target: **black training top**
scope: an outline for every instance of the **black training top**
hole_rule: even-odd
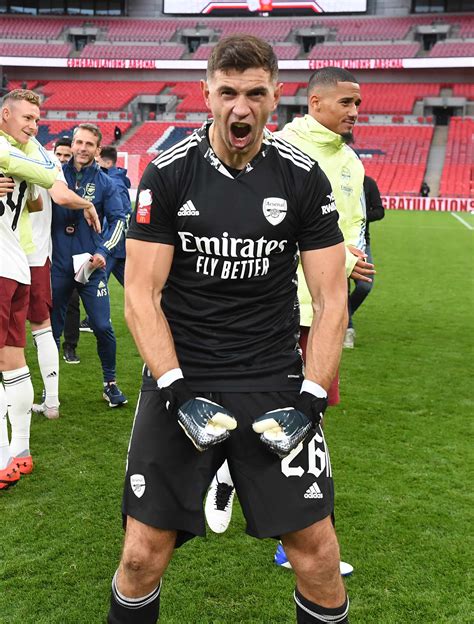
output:
[[[300,150],[265,130],[262,151],[234,178],[222,164],[208,143],[208,122],[191,135],[160,155],[147,166],[139,186],[137,204],[128,232],[128,238],[174,245],[174,258],[162,299],[162,307],[171,328],[179,361],[187,382],[194,390],[251,392],[298,389],[303,378],[301,356],[297,343],[299,332],[299,314],[296,271],[298,263],[297,252],[328,247],[344,241],[337,224],[338,216],[328,179],[316,163]]]

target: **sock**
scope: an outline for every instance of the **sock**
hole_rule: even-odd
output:
[[[37,351],[38,362],[46,394],[44,402],[49,407],[59,407],[59,392],[58,388],[59,380],[59,354],[57,346],[53,336],[51,326],[43,329],[32,332]]]
[[[232,477],[231,477],[227,461],[226,459],[218,470],[216,474],[217,480],[220,483],[224,483],[228,484],[232,486],[234,485],[233,482]]]
[[[295,587],[294,598],[296,605],[297,624],[314,624],[318,623],[329,624],[349,624],[348,614],[349,610],[349,602],[348,595],[342,606],[335,608],[326,608],[316,604],[303,597],[301,593]]]
[[[19,369],[3,372],[3,378],[8,407],[8,414],[11,427],[11,435],[10,452],[13,457],[28,456],[30,452],[29,446],[31,415],[31,411],[34,395],[29,368],[25,366]]]
[[[111,603],[107,620],[107,624],[155,624],[159,617],[160,600],[161,582],[154,590],[144,597],[138,598],[127,598],[118,591],[116,582],[117,572],[116,572],[112,581]]]
[[[10,451],[9,442],[7,422],[7,403],[5,391],[2,383],[0,380],[0,470],[5,469],[9,464],[12,458]]]

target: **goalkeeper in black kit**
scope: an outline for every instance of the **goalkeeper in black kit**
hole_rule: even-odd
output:
[[[151,624],[158,620],[163,576],[175,549],[193,537],[205,535],[203,499],[217,468],[227,459],[247,524],[247,533],[257,538],[280,537],[297,578],[294,595],[297,623],[348,623],[348,599],[339,571],[339,548],[331,520],[334,498],[330,459],[320,422],[326,406],[326,393],[338,366],[347,319],[347,289],[344,246],[330,184],[316,163],[298,149],[267,131],[264,124],[279,102],[278,64],[271,46],[256,37],[245,35],[222,39],[213,49],[201,90],[213,117],[190,136],[157,157],[146,169],[138,190],[137,206],[128,232],[125,289],[125,316],[144,362],[142,385],[129,449],[123,499],[126,534],[121,562],[113,580],[108,624],[128,623]],[[314,319],[310,334],[304,375],[298,342],[299,322],[296,273],[299,253],[313,301]]]

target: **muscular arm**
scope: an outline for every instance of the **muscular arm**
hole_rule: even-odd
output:
[[[174,247],[170,245],[146,242],[128,238],[126,245],[127,259],[125,267],[125,318],[140,354],[154,377],[158,378],[166,372],[179,366],[170,329],[161,307],[161,301],[162,291],[167,280],[173,259]]]
[[[68,208],[76,210],[89,209],[91,205],[90,201],[84,199],[68,188],[67,184],[61,181],[57,180],[49,190],[48,192],[55,203]]]
[[[306,281],[312,298],[313,314],[313,319],[309,334],[305,370],[305,378],[314,381],[328,391],[337,371],[341,354],[342,343],[347,324],[347,280],[345,270],[345,256],[344,243],[333,246],[316,250],[302,252],[301,259]]]
[[[69,189],[66,183],[60,180],[56,180],[52,187],[48,191],[51,197],[56,204],[75,210],[84,210],[84,216],[87,222],[97,233],[101,233],[101,228],[100,221],[95,208],[91,202],[79,196],[73,191]]]

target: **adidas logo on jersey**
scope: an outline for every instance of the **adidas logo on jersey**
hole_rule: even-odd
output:
[[[101,280],[98,285],[98,288],[104,288],[106,287],[106,283],[105,285],[104,281]]]
[[[177,216],[183,217],[184,216],[199,216],[199,212],[195,207],[192,201],[188,200],[179,210],[177,214]]]
[[[309,499],[322,499],[323,495],[316,481],[305,491],[304,498]]]

